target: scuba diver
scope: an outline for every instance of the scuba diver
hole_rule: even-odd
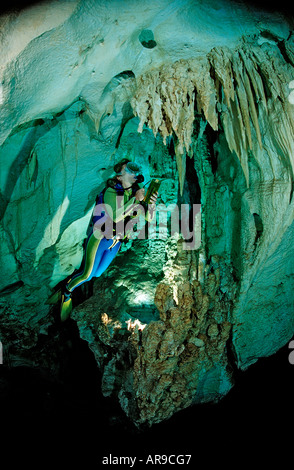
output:
[[[146,188],[138,186],[140,182],[144,181],[144,177],[140,173],[140,167],[136,164],[125,157],[114,166],[115,177],[107,180],[106,186],[102,192],[97,196],[90,227],[90,233],[86,241],[83,266],[82,270],[69,279],[63,291],[61,301],[61,312],[60,310],[61,321],[65,321],[70,315],[72,310],[72,292],[81,285],[94,277],[99,277],[108,267],[115,257],[120,248],[122,241],[128,239],[128,233],[121,233],[116,229],[120,226],[125,227],[127,222],[132,218],[137,219],[142,211],[142,205]],[[156,192],[151,198],[145,216],[146,220],[151,221],[154,215],[155,205],[158,193]],[[108,225],[100,222],[105,220],[105,216],[112,219],[110,224],[111,229],[101,230]],[[133,209],[139,204],[141,208],[136,214]],[[107,207],[110,207],[109,214],[107,212]]]

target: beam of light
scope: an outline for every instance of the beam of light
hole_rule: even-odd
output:
[[[133,304],[137,305],[146,304],[150,304],[152,301],[150,294],[145,292],[140,291],[136,294],[135,292],[134,294],[134,298],[132,302]]]
[[[142,331],[146,326],[146,324],[141,323],[138,319],[132,320],[130,317],[130,319],[126,321],[127,325],[127,329],[130,331],[135,330],[137,329]]]

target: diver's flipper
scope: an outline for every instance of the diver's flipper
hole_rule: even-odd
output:
[[[61,301],[61,289],[59,289],[59,290],[55,292],[49,297],[45,303],[48,304],[55,304]]]
[[[60,316],[62,322],[67,320],[69,317],[71,313],[72,309],[72,299],[68,297],[66,301],[64,295],[62,295],[62,300]]]

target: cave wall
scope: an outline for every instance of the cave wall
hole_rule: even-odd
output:
[[[54,369],[58,360],[54,354],[45,360],[46,338],[58,315],[58,309],[45,303],[52,291],[79,267],[83,257],[83,246],[95,199],[119,158],[129,156],[142,166],[145,182],[156,176],[163,178],[158,201],[162,207],[174,204],[201,204],[201,213],[194,218],[200,243],[195,250],[186,250],[180,232],[166,237],[157,225],[148,238],[130,240],[122,249],[107,272],[77,293],[72,318],[78,327],[81,338],[87,341],[101,370],[103,395],[116,397],[129,418],[137,424],[159,422],[191,404],[221,399],[234,384],[234,367],[245,369],[259,358],[273,354],[292,337],[294,324],[293,305],[293,137],[294,111],[290,93],[294,77],[293,22],[282,15],[231,2],[168,2],[163,0],[149,3],[111,1],[60,2],[58,12],[51,2],[19,12],[11,12],[1,17],[2,49],[7,61],[1,65],[0,111],[1,217],[0,339],[10,365],[23,364]],[[27,24],[31,14],[36,21]]]

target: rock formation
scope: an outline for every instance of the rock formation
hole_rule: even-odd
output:
[[[271,355],[288,342],[294,331],[293,287],[294,265],[293,231],[294,107],[293,102],[294,64],[293,19],[237,2],[221,0],[205,3],[191,0],[132,2],[79,1],[47,2],[1,15],[2,55],[0,93],[1,225],[0,336],[6,361],[12,367],[21,364],[37,368],[58,370],[57,338],[50,337],[49,330],[56,321],[57,310],[46,303],[52,291],[79,267],[83,257],[83,246],[95,199],[119,158],[128,156],[141,165],[146,183],[153,177],[163,178],[158,201],[162,207],[201,204],[201,214],[190,214],[190,221],[202,243],[194,249],[187,249],[183,233],[162,233],[160,225],[124,245],[108,271],[77,293],[72,318],[94,355],[102,374],[103,395],[116,397],[128,417],[137,425],[157,423],[192,404],[220,400],[234,386],[234,368],[246,369],[260,358]]]

